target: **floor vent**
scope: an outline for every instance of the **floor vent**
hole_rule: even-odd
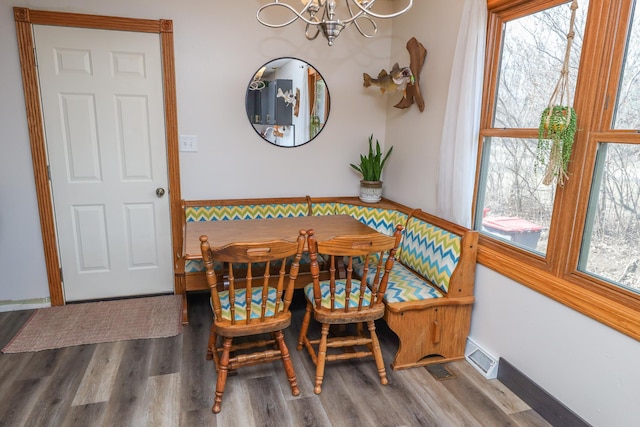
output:
[[[465,359],[487,379],[493,379],[497,378],[498,364],[498,359],[487,352],[472,340],[468,338],[465,354]]]
[[[427,365],[426,368],[429,373],[437,380],[440,381],[448,379],[453,379],[458,377],[455,374],[451,373],[444,364],[435,364],[431,365]]]

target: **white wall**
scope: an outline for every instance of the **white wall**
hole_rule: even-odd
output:
[[[639,342],[496,273],[481,266],[477,269],[476,284],[476,302],[473,313],[471,335],[473,339],[493,355],[501,356],[588,422],[595,426],[637,426],[640,419],[640,407],[637,400],[640,395],[640,346]]]
[[[45,270],[44,256],[40,247],[42,242],[35,193],[35,188],[22,88],[21,78],[12,9],[7,1],[3,0],[0,7],[0,54],[5,59],[0,62],[0,145],[2,152],[0,156],[0,272],[0,310],[16,299],[29,304],[33,299],[49,297]]]
[[[182,192],[185,199],[208,198],[311,195],[357,195],[359,178],[348,166],[365,148],[370,132],[383,143],[396,146],[384,174],[386,196],[394,200],[435,213],[437,162],[452,58],[463,0],[417,0],[411,12],[394,21],[392,39],[388,23],[381,21],[381,34],[374,40],[365,40],[348,29],[330,49],[322,40],[306,42],[300,24],[281,30],[265,29],[254,20],[259,1],[214,2],[209,0],[113,0],[106,2],[95,0],[0,0],[0,141],[3,153],[0,160],[0,303],[27,302],[48,295],[25,114],[12,11],[13,6],[87,13],[174,20],[179,124],[180,133],[199,135],[199,153],[181,153]],[[640,415],[636,399],[640,394],[639,343],[491,271],[479,265],[471,335],[476,342],[495,355],[503,357],[594,426],[635,426]],[[278,148],[261,141],[249,124],[244,111],[244,89],[259,65],[279,56],[296,56],[316,66],[328,83],[333,108],[326,127],[312,143],[298,148]],[[362,89],[362,73],[376,74],[396,61],[408,65],[407,41],[414,36],[429,50],[421,78],[427,107],[421,114],[415,106],[403,111],[392,107],[400,96],[381,95],[372,88]]]
[[[426,48],[427,54],[424,66],[420,77],[421,91],[425,101],[425,110],[421,113],[415,104],[406,110],[392,107],[401,99],[402,95],[389,97],[388,104],[386,143],[394,146],[394,151],[385,169],[385,195],[398,202],[432,213],[436,212],[436,192],[437,188],[439,151],[450,76],[460,18],[464,0],[429,0],[427,1],[414,1],[414,5],[410,12],[393,21],[393,39],[391,63],[397,62],[402,66],[409,66],[409,54],[406,48],[407,41],[414,37]]]

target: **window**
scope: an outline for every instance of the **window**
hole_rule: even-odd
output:
[[[565,56],[571,11],[566,3],[551,8],[505,20],[502,26],[502,45],[492,115],[486,118],[491,121],[490,128],[503,130],[501,136],[492,136],[487,132],[483,142],[483,164],[476,215],[476,228],[524,249],[545,256],[555,195],[555,187],[542,184],[544,171],[537,162],[537,131],[541,113],[547,105],[560,75]],[[574,92],[581,47],[581,41],[586,15],[584,5],[575,19],[576,33],[570,59],[570,93]]]
[[[563,67],[571,14],[571,0],[488,0],[489,16],[483,103],[475,200],[474,228],[481,232],[479,262],[484,264],[602,322],[640,339],[640,153],[640,11],[635,11],[637,0],[578,0],[571,53],[568,59],[568,89],[571,99],[563,98],[563,103],[573,105],[579,117],[567,181],[562,186],[543,184],[546,171],[538,156],[538,127],[542,111],[547,107]]]
[[[580,255],[579,270],[606,280],[635,292],[640,292],[640,145],[603,142],[598,144],[598,149],[592,183],[585,227]]]

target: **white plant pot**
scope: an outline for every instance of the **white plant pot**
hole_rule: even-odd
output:
[[[382,181],[370,181],[360,180],[360,194],[359,198],[364,202],[371,203],[375,203],[381,200],[382,196]]]

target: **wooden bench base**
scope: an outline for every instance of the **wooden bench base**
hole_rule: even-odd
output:
[[[430,300],[433,304],[421,308],[403,309],[394,308],[393,304],[387,305],[384,318],[390,329],[399,337],[399,348],[390,367],[395,370],[411,368],[438,363],[443,363],[464,358],[466,340],[470,329],[471,313],[474,297],[467,297],[457,305],[444,305],[438,304],[438,300]]]

